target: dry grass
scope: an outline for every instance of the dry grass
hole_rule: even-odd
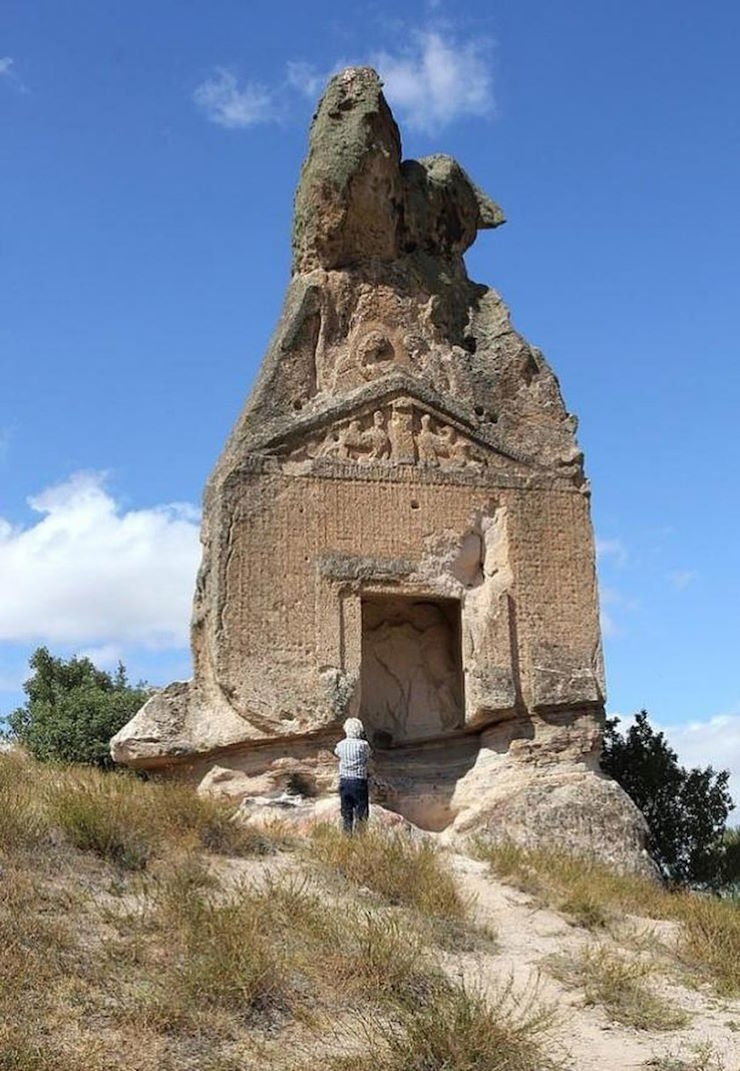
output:
[[[142,1070],[159,1050],[173,1057],[153,1066],[230,1067],[229,1047],[239,1042],[239,1053],[297,1023],[310,1034],[311,1023],[323,1017],[416,1006],[440,981],[441,971],[418,935],[391,917],[326,904],[303,884],[273,883],[222,888],[197,857],[184,857],[174,866],[147,877],[132,875],[120,896],[104,896],[101,904],[82,896],[77,901],[62,890],[52,897],[48,881],[33,885],[18,871],[0,900],[0,935],[4,948],[0,969],[0,1065],[15,1069],[68,1071],[81,1066],[98,1069],[94,1057],[100,1036],[129,1039],[125,1048],[108,1044],[105,1066]],[[98,885],[102,886],[105,863],[99,862]],[[58,872],[56,884],[73,876]]]
[[[493,951],[496,946],[496,934],[493,925],[479,926],[470,919],[472,900],[461,895],[445,853],[429,841],[416,839],[408,834],[395,831],[369,830],[349,838],[334,826],[322,825],[314,828],[302,854],[307,866],[315,872],[338,883],[353,894],[358,891],[398,910],[398,916],[406,931],[416,930],[424,942],[451,953]]]
[[[0,948],[0,1068],[15,1071],[71,1071],[81,1063],[71,1052],[68,1059],[57,1052],[53,1043],[54,1023],[58,1008],[57,994],[83,966],[72,920],[82,908],[82,893],[61,888],[4,851],[0,859]],[[86,1065],[94,1071],[98,1066],[93,1058],[91,1046],[91,1059]]]
[[[59,783],[49,786],[47,792],[48,820],[63,832],[71,844],[84,851],[91,851],[126,870],[143,870],[154,848],[155,838],[147,825],[143,813],[124,778],[114,777],[109,782],[90,780],[87,776],[74,779],[67,773]]]
[[[691,1047],[691,1053],[671,1054],[652,1058],[643,1065],[646,1071],[724,1071],[724,1065],[711,1044],[700,1044]]]
[[[427,840],[415,840],[403,833],[378,831],[369,829],[360,835],[347,837],[334,827],[322,825],[313,830],[307,861],[327,873],[341,878],[355,888],[370,890],[389,904],[412,908],[423,917],[461,921],[465,918],[467,906],[458,889],[451,871],[444,863],[442,853]]]
[[[0,801],[6,816],[0,828],[0,1071],[221,1071],[283,1066],[294,1069],[305,1052],[330,1061],[332,1023],[348,1022],[372,1032],[374,1048],[383,1055],[377,1069],[423,1066],[549,1068],[537,1045],[537,1019],[494,1008],[479,995],[450,986],[437,959],[438,928],[448,935],[465,929],[465,906],[440,855],[427,844],[372,835],[350,842],[328,830],[317,834],[309,849],[323,871],[342,874],[349,894],[332,900],[306,877],[233,884],[234,866],[209,865],[209,850],[232,856],[292,847],[279,830],[256,833],[235,828],[227,810],[197,798],[188,788],[88,770],[45,766],[14,756],[0,759]],[[420,1046],[426,1064],[408,1062],[412,1049]],[[356,895],[358,884],[372,890],[370,898]]]
[[[81,1065],[79,1061],[80,1057],[74,1054],[64,1056],[55,1048],[45,1043],[28,1040],[28,1031],[24,1029],[7,1029],[4,1024],[0,1024],[0,1071],[78,1071]],[[90,1058],[86,1054],[83,1067],[95,1071],[102,1065]]]
[[[0,755],[0,948],[0,1070],[35,1071],[78,1069],[207,1066],[203,1052],[194,1064],[168,1061],[164,1054],[173,1048],[166,1031],[148,1027],[151,1009],[137,1017],[131,1009],[145,1009],[150,996],[174,1009],[182,992],[193,1006],[222,1009],[236,991],[244,998],[239,1015],[271,987],[258,958],[265,943],[253,942],[240,960],[236,953],[238,928],[243,949],[245,913],[234,908],[219,912],[215,903],[204,903],[207,891],[215,892],[214,881],[201,861],[213,849],[234,855],[275,850],[284,841],[267,833],[241,830],[230,821],[230,810],[198,797],[185,786],[158,783],[87,769],[40,765],[18,754]],[[153,916],[165,916],[164,902],[170,902],[169,925],[159,927]],[[175,906],[191,925],[174,926]],[[233,931],[233,944],[219,948],[221,937]],[[112,921],[116,915],[127,936],[117,933]],[[169,970],[178,957],[185,970]],[[234,1033],[223,1021],[218,1031]]]
[[[151,857],[171,851],[174,844],[181,851],[203,848],[211,852],[232,855],[269,854],[277,850],[267,831],[241,827],[232,821],[233,807],[212,799],[197,796],[189,786],[160,782],[141,782],[125,775],[95,774],[64,771],[61,777],[47,792],[49,817],[76,847],[94,852],[125,869],[143,869]]]
[[[152,992],[136,1011],[159,1029],[170,1030],[183,1026],[195,1029],[211,1010],[232,1012],[242,1017],[253,1018],[287,1010],[292,988],[286,950],[271,926],[265,924],[265,894],[244,887],[225,900],[219,900],[214,893],[193,889],[189,896],[177,903],[168,898],[160,903],[146,976],[155,980]],[[159,972],[154,975],[155,963],[159,963]]]
[[[318,830],[295,852],[286,878],[284,861],[271,870],[235,860],[240,853],[276,852],[296,845],[278,829],[255,833],[233,826],[229,810],[198,798],[187,787],[77,769],[44,767],[15,756],[0,759],[0,875],[0,1071],[250,1071],[267,1067],[292,1071],[308,1065],[363,1071],[547,1071],[560,1065],[547,1035],[548,1015],[510,991],[484,994],[449,981],[438,948],[473,949],[480,936],[470,926],[465,898],[458,891],[446,856],[425,840],[374,832],[349,840],[333,829]],[[708,913],[703,941],[724,947]],[[236,881],[237,874],[257,875],[253,881]],[[215,863],[210,853],[216,849],[226,857]],[[319,874],[338,880],[334,889]]]
[[[177,850],[185,852],[198,848],[230,855],[268,854],[288,846],[286,836],[278,830],[245,828],[232,821],[233,806],[195,795],[191,787],[170,782],[143,781],[125,773],[103,773],[92,768],[40,765],[19,754],[0,755],[0,807],[7,820],[0,824],[0,851],[32,850],[44,846],[60,832],[73,847],[94,853],[125,870],[143,870],[151,858]]]
[[[497,877],[530,893],[548,906],[566,913],[573,921],[592,929],[605,928],[631,914],[646,918],[671,920],[680,924],[681,932],[678,954],[683,963],[711,982],[721,995],[740,994],[740,911],[734,902],[688,891],[669,891],[658,883],[637,876],[616,873],[594,862],[552,851],[527,851],[511,844],[493,844],[476,841],[472,847],[477,857],[486,860]]]
[[[737,995],[740,991],[740,906],[735,902],[706,897],[686,897],[682,897],[680,917],[684,925],[685,935],[683,950],[688,962],[697,962],[711,975],[720,993],[726,995]]]
[[[48,824],[34,781],[35,765],[11,752],[6,754],[0,754],[0,813],[2,817],[0,824],[0,853],[14,853],[32,848],[39,844],[48,833]]]
[[[39,1008],[45,1006],[47,989],[58,979],[63,976],[73,943],[63,919],[69,906],[69,898],[63,895],[55,896],[52,891],[32,875],[20,868],[5,864],[3,870],[0,891],[0,946],[3,950],[0,959],[0,997],[11,1012],[26,1013],[29,1009],[29,998],[38,1003]]]
[[[661,1031],[678,1029],[688,1023],[688,1015],[665,1002],[646,983],[652,972],[651,966],[643,961],[628,958],[599,946],[585,948],[579,956],[571,958],[560,956],[549,960],[546,964],[548,970],[565,985],[583,987],[586,1005],[602,1005],[612,1020],[638,1030]]]
[[[491,998],[466,986],[441,983],[414,1007],[401,1008],[391,1018],[364,1018],[364,1044],[359,1052],[325,1061],[322,1065],[328,1071],[495,1071],[554,1071],[564,1065],[555,1053],[547,1053],[546,1032],[551,1024],[551,1013],[537,1005],[535,999],[513,1001],[510,986]]]
[[[107,907],[106,921],[117,930],[117,941],[107,941],[108,971],[118,971],[119,982],[130,994],[119,1014],[123,1023],[142,1023],[158,1031],[222,1036],[235,1030],[233,1019],[257,1029],[273,1029],[292,1018],[307,1022],[328,1007],[332,1012],[364,1006],[412,1005],[435,984],[441,973],[416,933],[407,931],[394,919],[356,909],[326,904],[303,882],[270,880],[258,887],[243,884],[226,892],[192,858],[158,879],[149,881],[145,901]]]

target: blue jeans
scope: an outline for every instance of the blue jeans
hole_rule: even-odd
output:
[[[339,787],[341,816],[344,830],[348,835],[352,833],[356,823],[367,821],[369,811],[368,788],[368,781],[364,778],[340,778]]]

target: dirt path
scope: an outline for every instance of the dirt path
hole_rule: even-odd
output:
[[[650,1061],[660,1057],[679,1057],[691,1067],[701,1047],[711,1047],[716,1062],[696,1066],[712,1071],[720,1060],[724,1071],[740,1071],[740,1001],[721,1000],[708,993],[656,978],[653,985],[672,1007],[686,1009],[692,1020],[682,1029],[663,1032],[640,1031],[617,1024],[599,1006],[585,1007],[583,989],[565,987],[547,973],[542,962],[552,955],[575,954],[596,939],[588,931],[569,924],[561,914],[539,907],[529,896],[490,877],[486,864],[456,853],[451,859],[462,888],[475,899],[474,911],[477,923],[494,927],[499,943],[496,952],[447,957],[446,966],[469,983],[476,983],[494,992],[510,977],[517,993],[530,993],[536,990],[540,999],[556,1009],[556,1023],[552,1033],[553,1041],[569,1054],[573,1071],[626,1071],[650,1067]],[[644,934],[654,927],[656,943],[670,939],[672,924],[635,920]],[[598,938],[623,951],[623,947],[607,937]]]
[[[524,1005],[533,1001],[554,1009],[554,1025],[548,1036],[569,1071],[691,1071],[740,1071],[740,1001],[718,999],[709,991],[689,988],[659,971],[649,983],[673,1009],[683,1009],[692,1017],[685,1027],[668,1031],[642,1031],[615,1023],[601,1006],[585,1006],[583,989],[563,985],[546,970],[548,956],[571,956],[597,941],[620,953],[630,952],[620,940],[606,935],[596,936],[585,929],[569,923],[563,915],[538,905],[530,896],[491,877],[487,864],[461,854],[448,854],[462,891],[473,899],[472,917],[479,926],[491,928],[496,934],[496,946],[471,953],[442,953],[443,965],[452,978],[484,988],[495,999],[511,981],[513,1003]],[[245,881],[258,884],[279,878],[304,880],[308,877],[299,855],[281,854],[263,859],[219,860],[212,865],[226,889]],[[657,951],[675,941],[677,924],[632,918],[633,931]],[[335,902],[338,894],[308,879],[315,892]],[[340,895],[350,898],[358,896],[349,890]],[[704,1048],[704,1063],[698,1057]]]

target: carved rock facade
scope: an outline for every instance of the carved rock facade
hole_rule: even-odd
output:
[[[193,679],[156,694],[111,743],[115,760],[204,778],[207,790],[270,800],[293,792],[314,800],[335,791],[336,773],[331,749],[348,714],[362,716],[375,749],[374,800],[425,828],[454,834],[475,828],[530,844],[556,841],[634,869],[646,868],[643,821],[626,796],[598,773],[604,689],[589,498],[572,418],[564,408],[557,381],[540,353],[517,334],[497,293],[468,280],[462,256],[479,230],[503,223],[501,212],[448,156],[402,162],[398,131],[374,71],[359,67],[332,78],[315,116],[296,200],[293,276],[278,326],[250,396],[205,490],[202,554],[192,619]]]

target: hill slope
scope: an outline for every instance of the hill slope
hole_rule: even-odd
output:
[[[162,1069],[305,1071],[319,1062],[331,1071],[544,1071],[548,1068],[677,1071],[738,1071],[740,1060],[740,909],[689,895],[678,896],[565,858],[471,845],[471,855],[445,853],[427,836],[374,831],[350,841],[328,826],[301,837],[282,829],[241,829],[219,805],[196,798],[188,788],[77,769],[44,768],[14,755],[0,757],[0,1071],[152,1071]]]

